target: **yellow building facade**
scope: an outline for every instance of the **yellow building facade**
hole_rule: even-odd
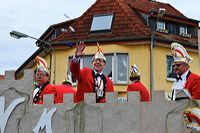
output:
[[[128,64],[129,64],[128,68],[129,70],[132,64],[137,64],[141,74],[141,82],[147,87],[149,92],[150,92],[149,87],[150,89],[150,44],[144,43],[138,43],[140,44],[134,43],[110,43],[112,44],[101,45],[101,48],[104,53],[104,54],[115,53],[115,52],[120,53],[127,53],[128,55]],[[171,49],[169,46],[167,47],[161,44],[154,46],[154,52],[153,57],[154,62],[153,66],[154,72],[154,86],[153,90],[163,90],[167,92],[171,92],[171,88],[174,81],[167,78],[167,60],[166,55],[172,56]],[[71,48],[63,49],[60,48],[55,50],[56,54],[56,84],[61,84],[69,72],[69,57],[73,56],[75,52],[75,48]],[[188,53],[190,54],[193,59],[192,63],[191,64],[191,71],[197,74],[200,74],[199,65],[200,67],[198,53],[196,50],[192,50],[188,49]],[[114,88],[121,96],[126,95],[126,89],[129,82],[125,83],[127,84],[114,84]],[[93,55],[97,50],[96,44],[92,45],[91,44],[86,47],[84,51],[85,55]],[[51,67],[51,81],[52,81],[54,77],[53,72],[54,68],[53,67],[54,62],[52,62]],[[48,65],[50,61],[49,56],[48,54],[45,58],[48,63]],[[52,61],[54,60],[53,58]],[[33,69],[35,68],[34,66]]]

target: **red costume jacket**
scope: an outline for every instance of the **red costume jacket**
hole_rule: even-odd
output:
[[[87,67],[86,67],[82,69],[80,69],[80,62],[78,63],[73,62],[73,60],[72,60],[70,65],[70,69],[73,75],[78,80],[77,91],[75,98],[76,103],[77,102],[81,102],[80,101],[84,100],[84,93],[92,93],[96,92],[94,90],[94,82],[92,74],[92,69],[91,69]],[[111,80],[106,76],[105,75],[106,79],[106,92],[114,92],[113,84]],[[104,97],[98,102],[103,103],[105,102],[105,94]]]
[[[188,89],[188,90],[190,93],[193,99],[200,99],[200,76],[196,74],[192,73],[190,73],[185,84],[185,88]]]
[[[141,101],[150,101],[150,98],[149,93],[146,87],[142,84],[140,83],[142,82],[137,81],[133,83],[129,85],[128,84],[127,91],[139,91],[140,93],[141,99],[140,97]]]
[[[41,93],[38,93],[38,97],[36,96],[34,97],[33,102],[36,104],[43,104],[43,95],[46,94],[54,94],[54,103],[56,103],[56,98],[57,96],[56,89],[52,84],[48,83],[45,83],[47,84],[43,84],[45,85],[41,87],[43,88],[40,89],[42,89]],[[36,102],[35,100],[36,97]]]
[[[62,84],[60,85],[56,85],[55,87],[57,92],[57,96],[55,101],[57,102],[55,103],[63,103],[63,94],[73,94],[74,96],[74,100],[75,98],[76,90],[74,89],[70,86],[68,85]]]

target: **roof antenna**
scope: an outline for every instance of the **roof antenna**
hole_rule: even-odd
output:
[[[63,13],[63,14],[67,19],[71,19],[70,18],[67,14]]]

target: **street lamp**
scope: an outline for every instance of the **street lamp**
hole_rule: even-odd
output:
[[[154,84],[154,77],[153,72],[154,74],[153,63],[153,54],[154,42],[155,32],[157,25],[157,23],[160,17],[162,17],[165,13],[166,9],[162,8],[159,8],[159,9],[156,20],[153,26],[153,28],[151,32],[151,39],[150,54],[150,92],[151,100],[153,99],[153,95],[152,92],[153,94]]]
[[[55,86],[56,78],[56,71],[55,73],[56,67],[56,57],[54,48],[52,47],[50,43],[40,39],[33,37],[23,33],[21,33],[17,31],[11,31],[10,34],[10,36],[17,39],[24,38],[29,38],[39,41],[43,42],[48,45],[51,49],[53,53],[54,57],[54,68],[53,72],[54,76],[53,83]]]

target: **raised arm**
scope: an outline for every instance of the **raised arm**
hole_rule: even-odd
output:
[[[78,79],[79,78],[80,68],[80,57],[84,55],[84,52],[83,52],[86,46],[84,43],[85,42],[81,42],[78,44],[76,44],[76,48],[75,55],[72,60],[70,64],[70,70],[75,78]]]

